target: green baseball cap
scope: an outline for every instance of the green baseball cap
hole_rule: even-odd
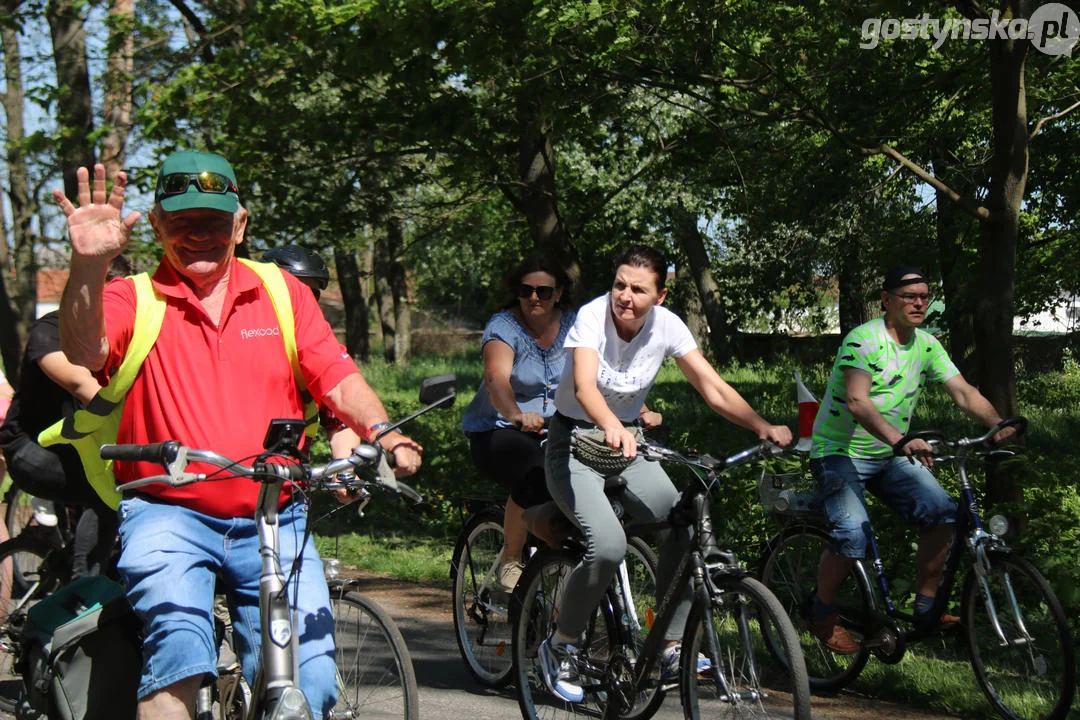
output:
[[[228,161],[220,155],[192,150],[182,150],[174,153],[165,159],[159,173],[155,193],[155,200],[165,211],[172,212],[186,209],[205,208],[235,213],[240,203],[234,172]]]

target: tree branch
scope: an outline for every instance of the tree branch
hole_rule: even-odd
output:
[[[1044,125],[1062,118],[1074,111],[1080,108],[1080,101],[1077,101],[1076,103],[1058,113],[1043,118],[1038,121],[1035,127],[1029,136],[1029,141],[1037,135],[1039,134]]]

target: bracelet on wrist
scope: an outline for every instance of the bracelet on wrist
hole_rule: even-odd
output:
[[[372,438],[382,431],[392,426],[389,421],[383,421],[373,425],[368,429],[369,437]]]

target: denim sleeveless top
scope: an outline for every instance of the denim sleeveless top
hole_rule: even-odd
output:
[[[510,310],[497,312],[489,321],[482,336],[482,347],[492,340],[501,340],[513,349],[514,357],[510,380],[517,404],[522,412],[533,412],[549,418],[554,414],[554,394],[566,360],[564,345],[565,338],[577,315],[573,311],[563,310],[558,333],[552,345],[546,349],[540,347]],[[462,424],[465,433],[484,432],[499,428],[513,426],[493,406],[485,384],[482,380],[477,392],[465,411]]]

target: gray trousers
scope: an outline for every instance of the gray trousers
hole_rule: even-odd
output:
[[[579,637],[585,630],[626,553],[626,536],[604,492],[605,485],[623,481],[627,487],[619,498],[626,511],[639,521],[647,522],[665,520],[680,495],[659,463],[646,461],[638,457],[618,476],[606,477],[572,457],[570,446],[571,425],[557,415],[550,421],[545,460],[548,491],[565,515],[579,526],[585,537],[586,552],[580,564],[573,569],[567,580],[558,617],[559,632],[572,637]],[[658,533],[657,598],[662,598],[671,584],[678,562],[689,547],[690,528],[677,528]],[[681,639],[692,597],[688,586],[677,606],[665,637],[670,640]]]

